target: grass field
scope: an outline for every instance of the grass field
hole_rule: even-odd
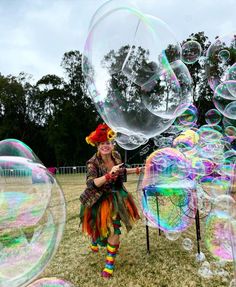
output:
[[[159,237],[157,229],[150,228],[150,243],[151,253],[147,255],[145,226],[141,219],[128,234],[123,228],[121,238],[121,245],[119,253],[116,259],[116,265],[113,278],[109,280],[104,279],[100,276],[105,260],[105,249],[100,249],[99,254],[92,254],[89,249],[89,239],[80,232],[78,215],[80,206],[79,197],[85,186],[85,175],[75,175],[57,176],[65,195],[67,207],[67,217],[64,235],[56,254],[40,277],[56,277],[70,281],[77,287],[99,287],[103,286],[134,287],[180,287],[212,287],[229,286],[231,280],[233,276],[232,264],[228,263],[225,268],[229,273],[229,277],[222,277],[214,275],[211,279],[205,279],[199,276],[197,272],[200,265],[195,262],[196,244],[191,252],[185,251],[182,247],[182,240],[187,237],[192,239],[194,243],[196,243],[194,226],[184,232],[178,240],[174,241],[169,241],[163,234]],[[137,176],[130,176],[126,185],[127,188],[137,200],[136,188],[137,184]],[[209,262],[213,260],[204,247],[204,241],[200,245]]]

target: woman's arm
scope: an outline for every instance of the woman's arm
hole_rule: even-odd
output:
[[[139,175],[142,171],[143,173],[143,169],[145,168],[141,167],[138,167],[134,168],[126,168],[127,174],[136,174]]]
[[[100,187],[106,183],[106,182],[113,181],[116,179],[119,174],[119,172],[120,166],[123,164],[118,164],[120,165],[116,165],[112,167],[111,171],[103,176],[95,178],[94,181],[94,183],[96,187]]]

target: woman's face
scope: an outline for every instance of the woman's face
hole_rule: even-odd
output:
[[[104,142],[99,143],[97,148],[101,155],[107,155],[111,153],[114,147],[114,144],[112,142],[108,141]]]

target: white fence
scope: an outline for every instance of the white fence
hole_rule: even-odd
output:
[[[86,173],[86,166],[68,166],[70,167],[66,166],[68,167],[60,167],[56,168],[56,174],[59,175],[59,174],[66,175],[68,174],[69,175],[75,174]],[[129,165],[129,167],[135,168],[136,167],[141,167],[145,165],[143,164],[136,163],[134,164]]]

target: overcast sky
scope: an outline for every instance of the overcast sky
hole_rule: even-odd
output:
[[[1,28],[0,45],[0,72],[5,75],[10,74],[17,75],[22,71],[33,75],[34,81],[47,74],[56,74],[63,77],[63,73],[60,64],[64,52],[77,49],[82,52],[88,29],[91,18],[95,11],[106,1],[102,0],[0,0],[0,24]],[[216,35],[223,35],[232,32],[236,30],[236,0],[136,0],[132,0],[142,12],[154,15],[160,18],[169,25],[179,41],[184,39],[194,32],[205,31],[205,34],[213,41]],[[115,4],[120,2],[122,0],[114,0]]]

